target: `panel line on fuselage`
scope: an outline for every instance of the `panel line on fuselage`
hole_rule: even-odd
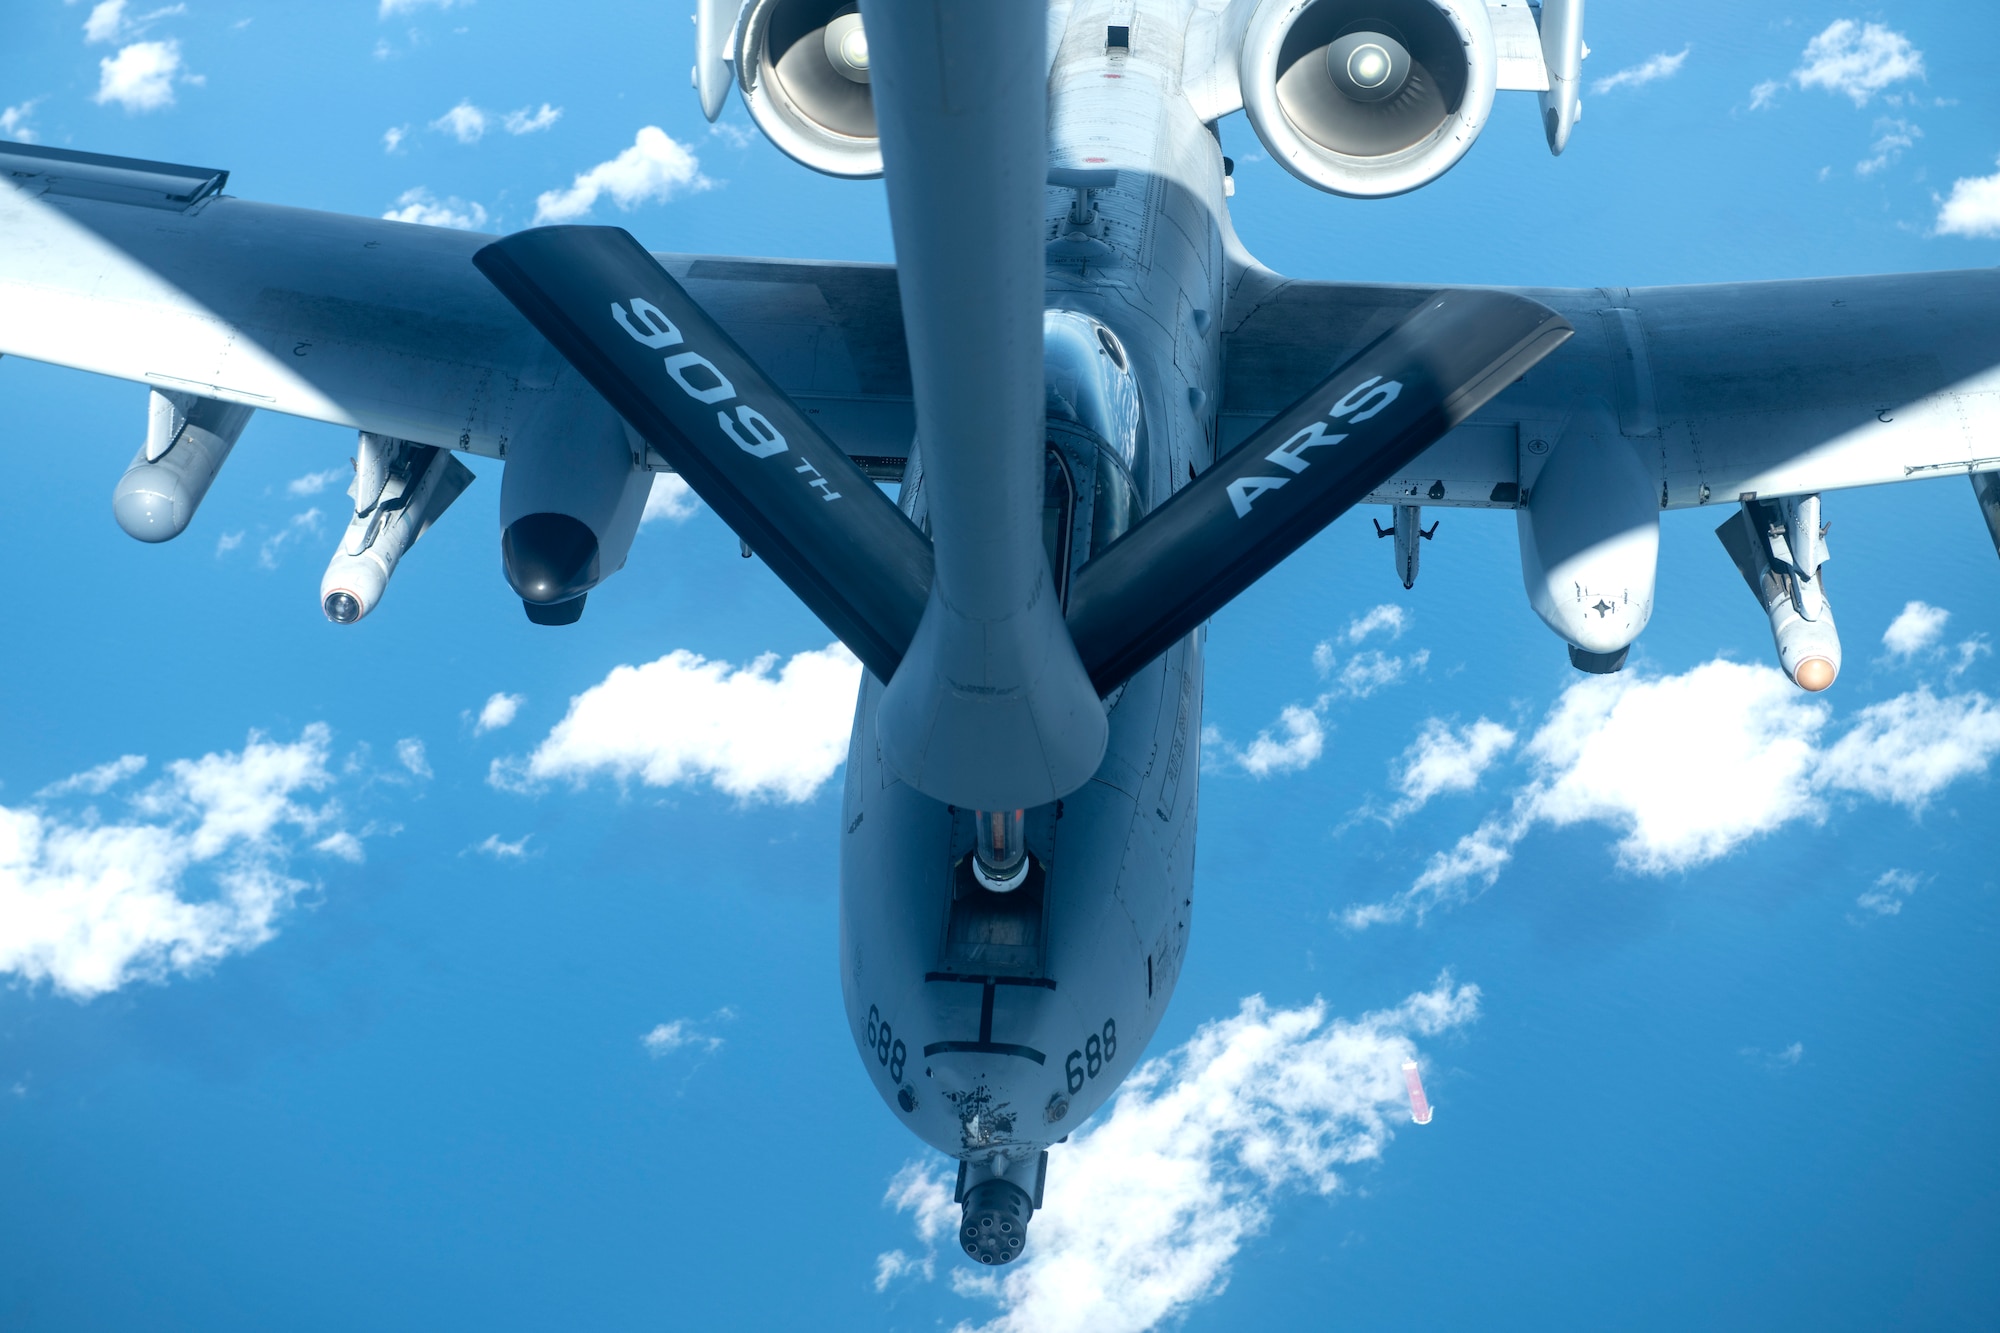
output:
[[[1046,1057],[1043,1053],[1030,1047],[986,1041],[941,1041],[924,1046],[923,1051],[926,1058],[945,1053],[975,1053],[1011,1056],[1028,1059],[1039,1065],[1045,1065]]]

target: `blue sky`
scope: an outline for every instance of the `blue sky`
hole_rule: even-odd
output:
[[[0,671],[0,1326],[32,1329],[656,1326],[1063,1327],[1991,1327],[2000,1314],[1995,939],[2000,566],[1961,478],[1826,497],[1846,673],[1817,701],[1775,683],[1767,628],[1699,513],[1665,516],[1658,609],[1625,677],[1585,682],[1525,605],[1507,516],[1448,513],[1409,594],[1361,514],[1340,522],[1212,622],[1195,939],[1148,1076],[1057,1157],[1029,1263],[984,1287],[935,1241],[942,1167],[882,1109],[854,1061],[834,975],[836,771],[851,680],[822,630],[708,512],[660,513],[575,628],[530,627],[500,577],[493,464],[404,564],[379,612],[351,629],[325,623],[315,595],[340,524],[346,431],[260,416],[181,540],[142,548],[110,521],[110,489],[143,436],[144,389],[11,359],[0,363],[15,473],[0,554],[15,574]],[[1508,96],[1464,163],[1419,194],[1365,205],[1320,196],[1262,159],[1240,116],[1225,123],[1242,238],[1270,266],[1303,277],[1616,286],[2000,264],[1998,13],[1966,5],[1744,7],[1699,3],[1594,8],[1583,122],[1562,160],[1547,155],[1530,97]],[[692,32],[675,6],[468,4],[98,6],[31,0],[0,19],[0,131],[56,145],[225,166],[241,196],[372,216],[415,207],[511,230],[595,180],[594,212],[662,250],[888,260],[880,185],[818,178],[766,146],[734,101],[711,131],[685,84]],[[1436,1121],[1410,1126],[1395,1066],[1420,1057]],[[642,173],[590,173],[636,148]]]

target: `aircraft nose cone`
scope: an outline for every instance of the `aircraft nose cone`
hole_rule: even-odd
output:
[[[599,549],[597,539],[586,524],[566,514],[538,513],[521,517],[504,531],[502,542],[503,565],[510,585],[528,603],[547,605],[572,599],[598,582],[599,573]]]
[[[980,1263],[995,1266],[1010,1262],[1022,1253],[1032,1206],[1029,1197],[1022,1188],[1004,1179],[986,1180],[968,1191],[963,1208],[960,1239],[965,1252]]]
[[[1794,680],[1804,690],[1817,693],[1828,688],[1833,682],[1837,672],[1831,661],[1821,656],[1812,656],[1799,663]]]

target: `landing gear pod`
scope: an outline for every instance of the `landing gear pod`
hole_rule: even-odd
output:
[[[1532,486],[1528,502],[1516,510],[1524,584],[1535,613],[1569,645],[1572,665],[1586,673],[1607,674],[1622,669],[1630,645],[1647,625],[1653,605],[1658,547],[1658,488],[1608,412],[1599,408],[1572,420]]]
[[[1970,477],[1976,498],[1997,552],[2000,552],[2000,472],[1974,473]]]
[[[402,556],[475,478],[468,468],[446,450],[362,432],[358,444],[355,480],[349,491],[355,503],[353,516],[321,583],[321,606],[328,619],[338,624],[355,624],[377,606]]]
[[[1776,501],[1748,501],[1716,533],[1769,619],[1782,670],[1793,682],[1809,692],[1823,691],[1837,679],[1843,657],[1821,567],[1827,555],[1819,513],[1818,495]]]
[[[133,538],[150,543],[166,542],[184,531],[255,409],[175,391],[153,390],[150,401],[147,439],[114,490],[113,513],[120,527]]]
[[[1581,66],[1584,55],[1582,32],[1584,0],[1544,0],[1539,9],[1541,44],[1550,87],[1538,95],[1546,137],[1552,154],[1561,155],[1581,114],[1580,96]]]
[[[517,439],[510,447],[502,482],[501,509],[503,570],[531,622],[543,625],[567,625],[581,618],[586,592],[623,566],[639,524],[653,475],[639,466],[632,439],[620,418],[610,414],[577,424],[574,434]]]

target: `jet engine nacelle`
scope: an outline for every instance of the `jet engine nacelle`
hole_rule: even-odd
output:
[[[1600,408],[1573,419],[1537,476],[1517,516],[1523,576],[1531,605],[1543,621],[1569,644],[1572,663],[1581,670],[1602,674],[1620,670],[1630,645],[1648,623],[1653,605],[1658,549],[1659,489],[1608,410]]]
[[[560,433],[519,436],[509,446],[500,495],[503,569],[532,623],[571,624],[581,617],[586,592],[623,566],[640,522],[653,475],[641,467],[645,447],[619,417],[609,414],[572,419]],[[681,373],[693,379],[703,373],[706,362],[681,367]],[[709,380],[694,380],[698,389],[710,388]]]
[[[1464,155],[1487,122],[1498,82],[1496,44],[1485,0],[1262,0],[1249,22],[1240,51],[1239,77],[1246,114],[1269,154],[1292,174],[1324,191],[1352,197],[1384,197],[1413,190],[1440,176]]]
[[[795,161],[826,174],[847,178],[879,177],[883,168],[870,82],[868,46],[858,6],[850,0],[754,0],[742,13],[735,43],[735,73],[747,109],[770,140]]]

